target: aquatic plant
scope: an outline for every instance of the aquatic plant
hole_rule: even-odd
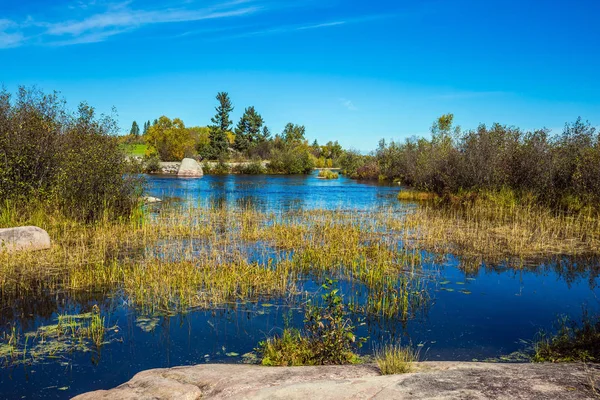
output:
[[[347,364],[358,363],[360,359],[354,350],[361,347],[366,338],[357,338],[354,332],[355,327],[350,319],[339,290],[333,287],[334,282],[328,279],[322,287],[327,292],[322,297],[323,304],[307,304],[304,321],[304,329],[300,331],[295,329],[284,329],[283,334],[259,343],[258,351],[262,365],[277,366]]]
[[[39,326],[35,331],[21,333],[14,324],[9,334],[5,333],[0,341],[0,360],[7,365],[12,365],[26,363],[35,363],[50,358],[62,357],[74,351],[89,352],[98,349],[106,343],[106,333],[119,331],[116,326],[107,326],[105,317],[101,315],[100,309],[95,304],[91,312],[80,314],[60,314],[55,318],[56,324]]]

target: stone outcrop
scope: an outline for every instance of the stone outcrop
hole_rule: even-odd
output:
[[[177,174],[180,177],[203,177],[203,171],[201,166],[195,159],[188,158],[183,159],[178,171]]]
[[[0,252],[5,251],[11,252],[22,251],[32,251],[48,249],[51,247],[50,237],[46,231],[40,228],[32,226],[23,227],[0,229]]]
[[[74,398],[78,400],[183,399],[190,400],[207,399],[425,399],[591,399],[594,395],[591,383],[595,379],[600,379],[600,366],[586,367],[580,364],[511,364],[444,362],[424,362],[416,364],[416,372],[407,374],[382,376],[374,365],[277,368],[245,365],[210,364],[143,371],[130,381],[112,390],[91,392]]]

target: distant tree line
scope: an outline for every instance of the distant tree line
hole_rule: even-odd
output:
[[[436,193],[440,195],[473,193],[483,190],[511,190],[521,197],[529,196],[542,203],[559,208],[578,210],[586,206],[597,205],[600,200],[600,137],[598,131],[588,122],[577,119],[574,123],[566,124],[562,133],[553,135],[546,129],[527,131],[496,123],[491,126],[481,125],[476,129],[464,131],[453,124],[453,114],[448,114],[439,118],[431,127],[431,138],[412,138],[402,142],[380,142],[378,149],[372,155],[364,156],[352,151],[345,153],[340,162],[347,174],[356,178],[393,180],[417,189]]]
[[[315,167],[332,167],[337,165],[343,150],[337,141],[321,146],[315,141],[309,146],[306,136],[305,126],[288,123],[280,134],[272,135],[263,118],[253,106],[246,107],[235,128],[231,117],[234,107],[227,92],[219,92],[216,97],[218,103],[215,109],[215,115],[211,119],[211,124],[205,127],[186,127],[182,120],[176,118],[172,120],[164,115],[152,123],[148,122],[144,124],[143,132],[141,136],[139,126],[134,120],[129,135],[122,139],[127,143],[144,143],[148,145],[147,159],[154,158],[163,161],[178,161],[185,157],[197,157],[203,160],[211,160],[223,163],[230,160],[252,160],[256,162],[269,159],[269,173],[296,174],[308,173]],[[261,171],[257,167],[252,171]]]

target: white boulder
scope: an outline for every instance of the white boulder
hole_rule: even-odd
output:
[[[50,237],[46,231],[38,227],[30,226],[24,227],[0,229],[0,252],[5,251],[11,252],[22,251],[32,251],[48,249],[51,247]]]
[[[184,158],[182,162],[177,173],[178,176],[183,177],[203,177],[203,171],[201,166],[196,160],[189,158]]]

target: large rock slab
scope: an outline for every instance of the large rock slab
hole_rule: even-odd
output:
[[[0,229],[0,252],[5,251],[11,252],[22,251],[32,251],[48,249],[51,247],[50,237],[46,231],[38,227],[30,226],[22,227]]]
[[[600,366],[586,367],[580,364],[510,364],[443,362],[424,362],[416,365],[416,372],[410,374],[381,376],[374,365],[277,368],[243,365],[202,365],[145,371],[138,374],[130,381],[112,390],[91,392],[74,398],[78,400],[185,399],[296,399],[300,400],[315,399],[536,399],[590,399],[595,398],[590,383],[595,379],[600,380]]]
[[[178,176],[183,177],[203,177],[203,171],[201,166],[196,160],[189,158],[184,158],[182,162],[177,173]]]

